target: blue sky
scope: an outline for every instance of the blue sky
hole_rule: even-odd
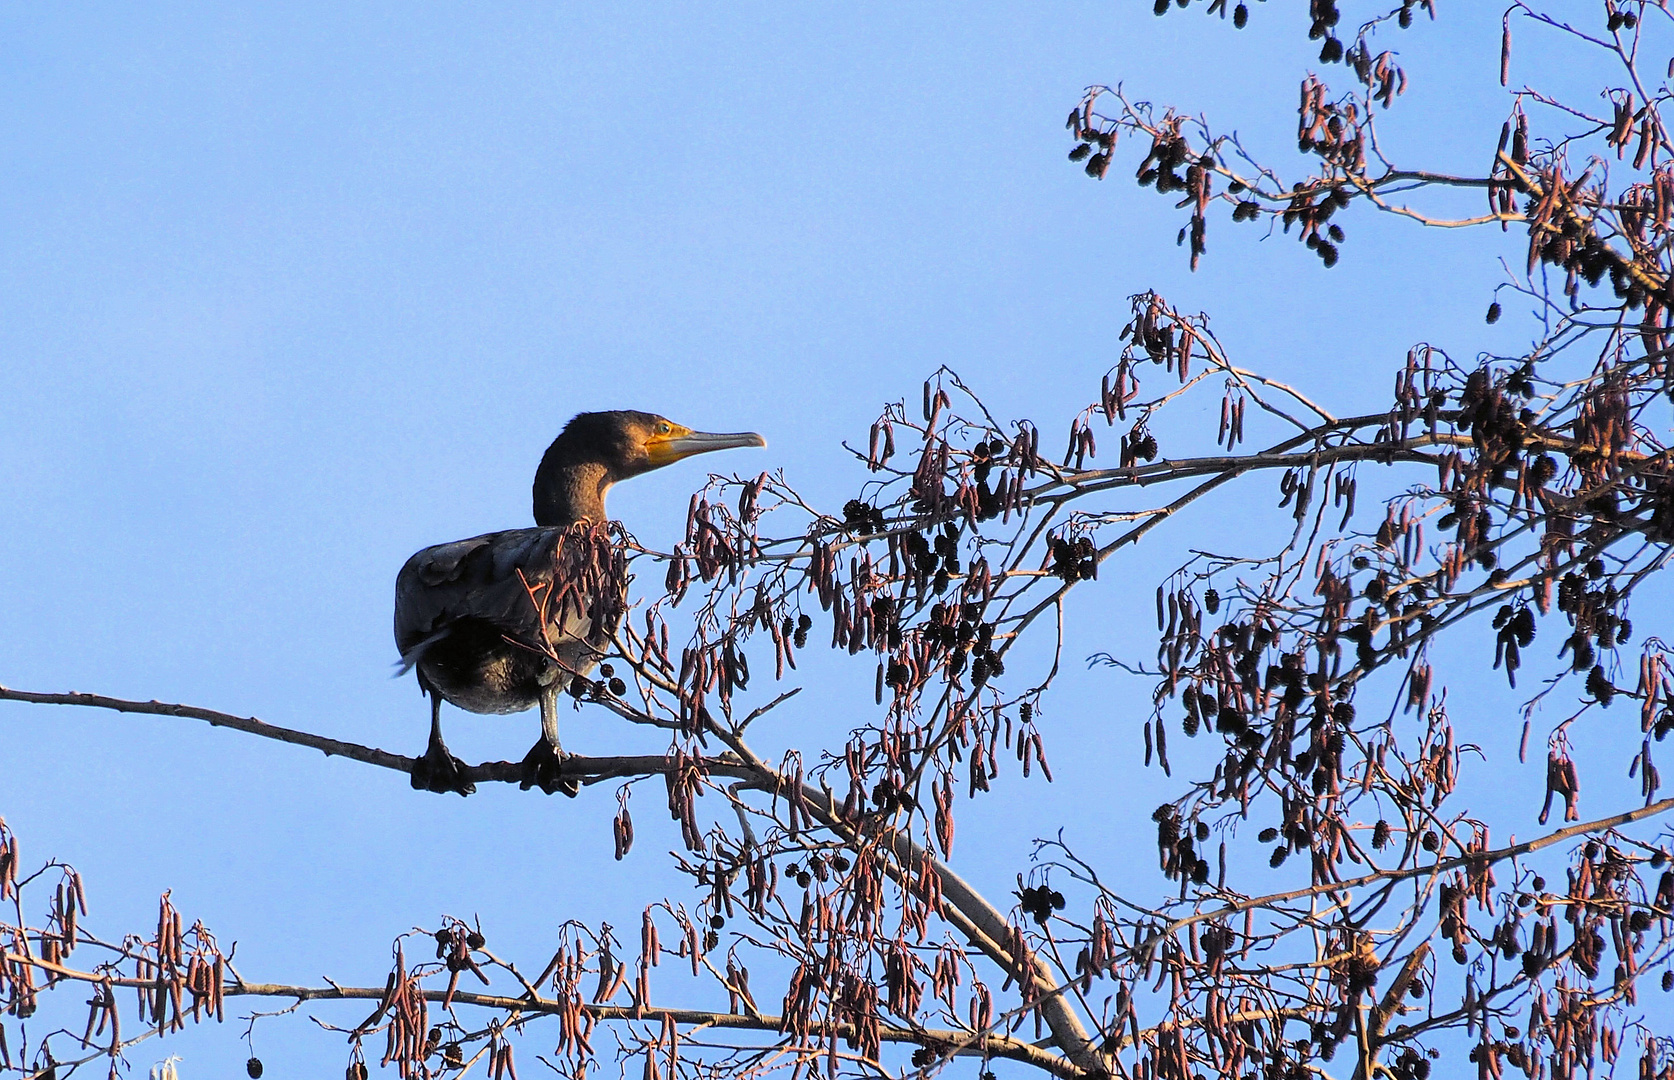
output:
[[[1090,82],[1204,113],[1291,169],[1296,82],[1316,64],[1295,5],[1257,5],[1250,29],[1136,3],[1023,5],[377,5],[6,7],[0,19],[0,472],[9,521],[0,535],[0,683],[190,702],[412,753],[422,747],[427,710],[410,680],[390,680],[393,574],[416,547],[529,521],[529,481],[542,449],[574,411],[625,406],[662,412],[700,429],[762,431],[770,443],[716,467],[779,468],[824,506],[838,508],[862,480],[838,448],[941,363],[958,369],[1001,415],[1036,417],[1054,444],[1115,356],[1128,295],[1149,288],[1210,314],[1239,361],[1301,384],[1342,410],[1381,408],[1405,348],[1425,339],[1461,357],[1516,349],[1530,334],[1514,317],[1485,328],[1481,315],[1519,241],[1350,216],[1342,263],[1330,272],[1291,239],[1215,221],[1202,270],[1189,274],[1169,203],[1127,179],[1138,155],[1122,155],[1103,184],[1065,162],[1064,116]],[[668,888],[658,852],[674,844],[641,801],[641,846],[622,868],[611,862],[607,792],[566,803],[489,790],[467,801],[420,796],[395,777],[185,722],[0,705],[0,809],[33,856],[70,859],[88,876],[97,929],[145,926],[161,890],[239,946],[247,977],[379,982],[392,935],[445,913],[479,914],[508,954],[533,957],[556,914],[632,925],[641,902]],[[1035,836],[1064,824],[1105,858],[1153,859],[1145,815],[1170,789],[1135,767],[1141,692],[1106,672],[1075,673],[1052,700],[1060,783],[998,813],[972,810],[963,873],[1004,893]],[[1398,163],[1478,171],[1507,107],[1497,81],[1498,15],[1446,4],[1443,22],[1396,38],[1412,84],[1385,131]],[[1070,652],[1145,650],[1150,591],[1195,534],[1182,529],[1129,557],[1084,610]],[[702,467],[683,465],[618,488],[610,509],[653,547],[674,542]],[[297,1021],[257,1028],[270,1077],[341,1066],[341,1044]],[[521,754],[536,722],[450,716],[450,740],[471,760]],[[230,1027],[176,1041],[184,1077],[225,1075],[246,1053]],[[838,734],[847,721],[800,704],[783,738]],[[609,729],[568,718],[572,750],[612,749]],[[1234,537],[1241,526],[1224,516],[1195,526]],[[1272,505],[1266,486],[1245,496],[1251,516]],[[1115,775],[1124,798],[1088,799]],[[1517,62],[1544,76],[1534,43]],[[1116,688],[1136,705],[1108,716]]]

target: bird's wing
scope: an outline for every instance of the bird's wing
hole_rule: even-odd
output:
[[[411,666],[422,646],[445,635],[455,622],[468,618],[489,621],[514,634],[538,632],[540,618],[525,583],[536,585],[543,563],[550,574],[550,530],[535,528],[497,532],[422,549],[410,558],[397,576],[394,621],[395,638],[406,666]],[[539,557],[544,547],[549,552],[546,560]]]
[[[560,615],[547,598],[555,575],[555,551],[565,529],[538,527],[497,532],[427,548],[413,555],[399,573],[396,585],[394,630],[404,670],[416,663],[426,647],[447,635],[453,625],[464,619],[485,621],[499,627],[507,636],[534,644],[544,635],[553,644],[587,638],[592,622],[582,613],[570,610]]]

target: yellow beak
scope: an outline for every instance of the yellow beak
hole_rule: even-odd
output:
[[[761,435],[752,432],[734,433],[705,433],[677,427],[666,435],[653,436],[646,444],[646,450],[653,467],[661,467],[691,456],[719,450],[746,447],[766,447],[766,441]]]

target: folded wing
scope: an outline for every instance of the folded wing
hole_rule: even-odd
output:
[[[563,603],[553,593],[559,547],[568,529],[537,527],[496,532],[426,548],[411,556],[397,577],[394,628],[403,673],[422,661],[427,651],[467,625],[476,632],[486,623],[514,642],[538,650],[544,641],[557,648],[587,639],[592,622],[576,603]]]

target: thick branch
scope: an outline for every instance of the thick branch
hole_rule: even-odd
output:
[[[328,756],[338,756],[410,775],[415,759],[379,749],[267,723],[253,717],[241,717],[200,707],[154,701],[143,702],[78,692],[58,694],[22,691],[0,686],[0,700],[100,708],[119,712],[184,717],[286,743],[317,749]],[[565,772],[585,785],[616,778],[660,774],[674,768],[671,760],[659,755],[596,757],[573,756],[566,759]],[[494,761],[466,767],[460,777],[475,783],[493,782],[520,783],[524,775],[521,763]],[[756,774],[729,754],[703,760],[703,766],[709,774],[749,779]]]
[[[965,935],[970,942],[1004,970],[1014,971],[1020,958],[1032,968],[1039,995],[1027,1004],[1039,1008],[1056,1043],[1075,1065],[1068,1076],[1100,1071],[1103,1067],[1089,1033],[1064,995],[1049,965],[1032,951],[1022,958],[1013,957],[1007,946],[1012,928],[1003,915],[958,874],[900,829],[889,829],[885,838],[899,864],[904,867],[927,862],[938,879],[938,887],[944,902],[939,914]],[[803,796],[828,825],[835,828],[846,826],[832,797],[804,783]]]
[[[199,707],[153,701],[142,702],[84,693],[47,694],[0,687],[0,700],[100,708],[119,712],[187,717],[267,738],[409,774],[414,758]],[[1001,913],[946,865],[930,856],[945,902],[942,915],[1003,969],[1012,970],[1016,964],[1006,946],[1011,928]],[[1082,1022],[1063,998],[1052,972],[1040,957],[1027,956],[1042,994],[1037,1003],[1067,1059],[1031,1046],[1031,1051],[1055,1062],[1054,1071],[1066,1076],[1079,1076],[1098,1067],[1096,1052]],[[616,777],[658,774],[674,769],[673,759],[656,756],[567,758],[565,772],[588,784]],[[726,753],[701,762],[707,774],[735,777],[765,791],[773,791],[784,781],[770,766]],[[854,824],[843,819],[836,802],[822,791],[804,783],[802,797],[826,825],[853,834]],[[520,782],[523,776],[521,764],[501,761],[466,767],[461,776],[474,782]],[[902,832],[891,830],[887,840],[901,866],[918,865],[928,852]]]
[[[882,1040],[926,1047],[962,1055],[1006,1058],[1023,1062],[1071,1080],[1083,1074],[1067,1060],[1031,1044],[1002,1034],[933,1029],[912,1029],[882,1024],[878,1030]],[[641,1021],[659,1023],[665,1019],[681,1025],[783,1033],[783,1017],[763,1014],[749,1015],[689,1009],[581,1004],[580,1009],[600,1021]],[[313,987],[228,981],[224,986],[223,995],[288,998],[299,1002],[321,1000],[383,1000],[388,992],[387,987]],[[524,1015],[562,1013],[568,1008],[566,1003],[530,994],[517,997],[444,989],[428,989],[421,992],[428,1002],[464,1004]],[[110,976],[76,970],[32,956],[3,953],[0,960],[29,965],[65,978],[122,988],[154,989],[154,980]],[[855,1035],[852,1024],[810,1023],[809,1034],[820,1039],[833,1033],[843,1039]]]

